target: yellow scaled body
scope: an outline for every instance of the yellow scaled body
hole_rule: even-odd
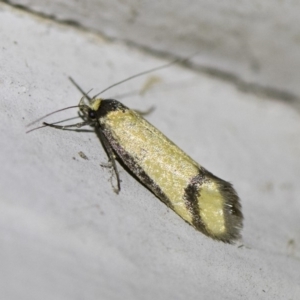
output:
[[[239,199],[231,184],[216,177],[206,170],[193,160],[157,129],[149,123],[137,113],[129,109],[116,100],[106,100],[96,99],[90,107],[96,111],[100,129],[119,160],[123,162],[129,169],[144,184],[159,198],[187,222],[210,237],[226,242],[230,242],[239,237],[239,232],[242,226],[242,215],[240,209]]]

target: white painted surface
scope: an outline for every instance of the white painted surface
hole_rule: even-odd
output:
[[[122,101],[130,107],[142,109],[155,105],[156,110],[147,118],[195,159],[215,174],[233,183],[241,198],[245,217],[242,247],[216,242],[197,232],[166,207],[121,168],[122,190],[119,196],[114,194],[109,181],[111,173],[98,165],[106,161],[106,156],[94,133],[64,132],[46,128],[25,135],[26,124],[47,113],[66,106],[77,104],[80,95],[66,77],[72,75],[86,91],[93,86],[98,90],[130,75],[166,63],[124,45],[106,41],[98,36],[53,23],[12,9],[1,3],[0,8],[1,63],[0,80],[0,138],[0,177],[0,290],[2,299],[217,299],[298,299],[300,295],[300,229],[299,220],[300,130],[299,113],[284,103],[242,93],[229,84],[176,66],[156,74],[163,82],[144,97],[133,96]],[[147,77],[127,83],[104,96],[111,97],[122,92],[140,89]],[[76,115],[75,109],[48,119],[53,121]],[[90,160],[83,160],[78,154],[82,150]]]
[[[83,1],[73,0],[64,1],[58,0],[10,0],[10,2],[23,5],[27,8],[59,20],[75,22],[80,25],[104,34],[109,37],[134,43],[139,46],[144,46],[148,49],[161,51],[182,57],[199,50],[199,56],[194,62],[203,67],[227,74],[227,77],[238,85],[251,84],[251,89],[256,90],[262,87],[276,91],[287,99],[299,100],[300,96],[300,20],[299,16],[300,8],[300,1],[264,0],[241,1],[229,0],[225,1],[193,0],[185,1],[175,0],[171,1],[131,0],[122,1],[116,0],[87,0]]]

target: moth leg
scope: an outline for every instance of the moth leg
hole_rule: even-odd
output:
[[[100,163],[100,166],[104,168],[109,168],[110,170],[113,166],[111,161],[110,160],[106,163]]]
[[[114,187],[112,184],[115,193],[117,194],[119,193],[121,188],[120,185],[121,179],[120,181],[119,173],[117,168],[115,155],[112,148],[101,130],[100,128],[98,131],[97,129],[97,133],[100,138],[102,144],[107,154],[109,161],[107,165],[103,164],[103,166],[101,163],[101,166],[112,168],[116,176],[117,182],[117,187]]]
[[[66,128],[75,127],[80,128],[86,125],[88,125],[92,122],[88,121],[83,122],[69,125],[62,126],[49,123],[44,122],[43,125],[58,129],[64,130]]]
[[[142,116],[144,116],[152,113],[155,109],[155,108],[156,107],[152,106],[146,110],[142,111],[138,110],[134,110],[135,112]]]

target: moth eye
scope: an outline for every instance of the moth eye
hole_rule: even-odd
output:
[[[89,118],[93,119],[97,118],[95,117],[97,116],[95,111],[94,110],[90,110],[88,114],[89,116]]]

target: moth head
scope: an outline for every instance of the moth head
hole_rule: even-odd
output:
[[[85,119],[95,120],[97,117],[97,112],[101,104],[102,100],[101,98],[97,98],[87,99],[84,95],[80,100],[78,105],[81,113]]]

